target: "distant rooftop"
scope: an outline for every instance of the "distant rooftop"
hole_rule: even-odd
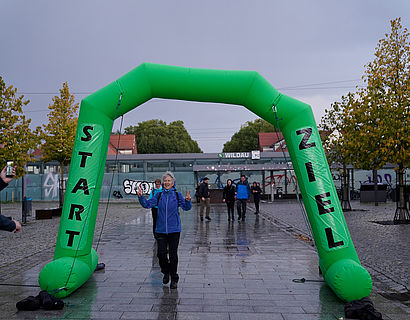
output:
[[[135,135],[117,135],[111,134],[108,149],[107,155],[126,154],[137,154],[137,147],[135,139]]]
[[[259,133],[258,137],[259,141],[259,150],[262,152],[270,151],[271,152],[281,152],[283,151],[288,152],[288,150],[282,133],[280,132],[267,132],[263,133]],[[285,148],[282,150],[283,146]]]

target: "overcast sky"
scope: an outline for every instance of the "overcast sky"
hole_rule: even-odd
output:
[[[48,0],[0,0],[0,74],[8,85],[13,85],[31,101],[25,109],[34,126],[47,122],[48,106],[64,82],[68,81],[71,92],[75,94],[77,101],[110,83],[144,62],[150,62],[189,67],[234,70],[253,70],[258,72],[281,92],[312,105],[317,124],[330,104],[362,84],[361,77],[364,72],[364,65],[372,60],[377,43],[390,29],[390,20],[401,16],[403,26],[409,27],[410,0],[298,0],[219,0],[203,1],[105,0],[72,0],[68,1]],[[151,119],[161,119],[165,121],[183,120],[193,139],[197,140],[203,152],[220,152],[225,142],[247,121],[257,119],[256,115],[241,106],[154,99],[124,115],[123,128]],[[119,128],[118,119],[113,127]]]

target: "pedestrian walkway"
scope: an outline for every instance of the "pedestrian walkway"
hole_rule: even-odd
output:
[[[213,205],[211,209],[212,221],[200,221],[196,204],[189,212],[181,212],[182,230],[179,252],[179,269],[180,281],[176,290],[169,289],[169,285],[162,286],[162,275],[157,264],[150,211],[139,207],[116,203],[111,211],[128,213],[103,233],[98,250],[100,261],[106,264],[105,271],[98,271],[76,292],[64,299],[65,309],[57,311],[16,312],[15,303],[28,296],[37,294],[40,288],[0,286],[0,319],[186,319],[247,320],[251,319],[310,320],[344,319],[344,305],[333,293],[318,274],[318,259],[315,249],[307,242],[288,232],[280,223],[276,223],[265,214],[258,216],[249,211],[245,222],[228,222],[225,205]],[[0,283],[28,285],[37,284],[38,273],[53,255],[47,251],[40,254],[37,266],[20,264],[18,272],[13,269],[15,264],[9,264],[0,268]],[[373,293],[371,297],[378,311],[382,312],[385,319],[408,319],[409,313],[404,306]],[[315,281],[296,283],[291,280],[302,278]],[[135,215],[129,216],[130,210],[135,210]],[[8,270],[12,277],[3,276]]]
[[[391,293],[398,292],[400,293],[407,292],[410,287],[410,225],[406,224],[399,224],[395,225],[391,224],[393,220],[396,204],[393,202],[381,203],[377,206],[372,203],[362,203],[359,201],[351,201],[352,211],[347,211],[344,214],[352,239],[361,262],[370,273],[379,292]],[[263,214],[268,218],[277,221],[277,223],[283,225],[286,230],[291,231],[295,234],[300,233],[307,236],[310,236],[309,228],[304,219],[299,205],[296,200],[282,200],[273,202],[265,202],[261,204]]]

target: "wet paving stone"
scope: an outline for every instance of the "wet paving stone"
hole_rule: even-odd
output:
[[[171,290],[168,285],[162,285],[162,275],[158,267],[155,242],[152,235],[152,220],[150,211],[135,207],[135,216],[119,221],[104,232],[98,246],[99,261],[105,263],[106,268],[97,272],[79,289],[65,299],[65,309],[57,311],[16,312],[15,303],[29,295],[36,295],[40,288],[14,287],[0,286],[0,319],[175,319],[185,320],[202,319],[223,320],[276,319],[285,320],[338,319],[344,316],[344,303],[339,300],[324,282],[295,283],[291,280],[303,278],[322,281],[318,273],[318,258],[314,248],[307,242],[296,238],[290,233],[261,215],[254,216],[250,207],[246,222],[228,222],[226,218],[226,206],[213,204],[211,212],[212,222],[201,222],[198,216],[198,208],[195,204],[190,212],[181,212],[182,228],[179,250],[179,271],[180,279],[177,290]],[[12,264],[0,269],[0,273],[7,274],[8,269],[13,271],[7,281],[20,284],[36,283],[38,273],[47,261],[42,253],[34,265],[35,258],[31,257],[30,264],[15,271]],[[373,293],[372,298],[377,309],[381,311],[386,319],[404,319],[408,312],[393,302]],[[119,212],[126,204],[114,204]]]

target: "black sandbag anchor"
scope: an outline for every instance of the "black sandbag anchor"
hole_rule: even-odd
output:
[[[34,311],[40,308],[40,300],[38,296],[34,297],[35,296],[28,296],[28,297],[16,303],[16,307],[18,310],[25,311]]]
[[[94,272],[97,271],[105,269],[105,264],[103,263],[98,263]]]
[[[370,298],[366,297],[359,300],[354,300],[345,304],[344,310],[345,312],[345,317],[350,319],[371,320],[383,320],[381,312],[376,311]]]
[[[39,296],[40,300],[40,304],[43,309],[50,310],[60,310],[64,308],[64,303],[62,300],[51,295],[46,291],[41,291],[38,296]]]
[[[64,308],[64,303],[62,300],[51,295],[46,291],[41,291],[36,297],[30,296],[16,303],[16,308],[21,311],[34,311],[42,308],[46,310],[60,310]]]

